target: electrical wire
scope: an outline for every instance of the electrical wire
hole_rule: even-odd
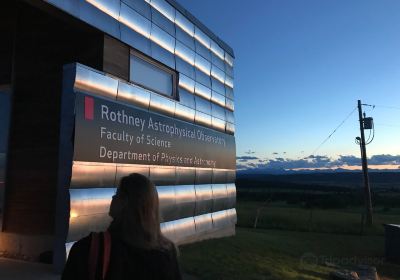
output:
[[[364,104],[362,105],[372,107],[371,111],[375,109],[375,107],[382,108],[397,110],[400,110],[400,107],[393,106],[381,105],[374,105]],[[366,145],[370,144],[374,139],[375,133],[375,125],[373,121],[372,126],[372,139],[370,139],[371,134],[371,130],[367,142],[366,140]],[[378,123],[379,126],[397,127],[400,127],[400,126],[396,125],[380,124]]]
[[[323,145],[327,142],[336,131],[349,119],[357,109],[357,107],[355,107],[346,117],[333,131],[333,132],[328,135],[328,137],[324,139],[318,147],[313,151],[311,155],[314,155],[322,146]]]
[[[372,123],[372,128],[370,131],[370,136],[369,134],[368,140],[367,140],[365,145],[367,145],[371,143],[374,139],[375,133],[375,126],[373,122]],[[371,134],[371,130],[372,130],[372,139],[370,139]]]
[[[369,132],[368,139],[367,137],[366,143],[368,143],[372,134],[372,129],[370,129]]]
[[[328,135],[328,137],[323,140],[312,153],[311,155],[315,155],[315,154],[332,136],[350,117],[356,110],[357,108],[356,106],[347,117],[334,129],[332,133]],[[383,105],[379,105],[361,104],[364,106],[368,106],[373,108],[369,110],[371,111],[375,109],[375,107],[384,108],[389,109],[400,110],[400,107]],[[366,145],[370,144],[374,139],[375,135],[375,125],[373,122],[372,127],[372,132],[370,130],[370,133],[366,142]],[[383,124],[378,124],[378,125],[394,127],[400,127],[400,126]],[[371,139],[371,135],[372,133],[372,138]]]

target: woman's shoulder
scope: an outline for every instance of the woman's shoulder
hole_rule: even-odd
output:
[[[163,279],[181,279],[181,275],[177,256],[177,250],[174,244],[170,245],[172,246],[162,248],[157,250],[159,255],[158,268],[160,269],[161,273],[164,277]]]
[[[68,257],[62,276],[61,280],[74,280],[87,279],[88,267],[88,259],[90,244],[91,236],[89,235],[74,243],[69,253]]]
[[[161,256],[166,257],[169,259],[172,258],[176,258],[177,256],[177,250],[175,244],[168,240],[166,240],[162,242],[159,247],[152,249],[152,251],[153,251]]]
[[[123,250],[127,250],[130,258],[136,259],[140,259],[145,262],[149,261],[160,264],[163,263],[167,264],[176,259],[177,254],[174,246],[169,247],[164,247],[146,248],[135,246],[120,246],[124,243],[122,243],[114,247],[119,247]],[[117,252],[119,250],[116,248]]]
[[[113,274],[118,274],[119,276],[120,271],[125,271],[124,273],[128,275],[134,275],[138,279],[181,279],[179,267],[177,261],[177,256],[175,246],[164,246],[149,248],[145,248],[138,246],[129,245],[118,239],[113,239],[113,243],[111,252],[112,256],[110,266]],[[127,267],[126,264],[130,264]]]
[[[91,241],[92,235],[92,233],[91,232],[88,236],[84,237],[79,240],[75,242],[71,248],[71,252],[76,251],[82,251],[82,250],[87,252],[89,249]]]

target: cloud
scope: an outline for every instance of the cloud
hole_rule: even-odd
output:
[[[253,156],[240,156],[238,157],[237,158],[237,159],[248,160],[255,160],[260,158]]]
[[[239,170],[244,170],[249,169],[247,165],[238,163],[236,163],[236,169]]]
[[[238,156],[240,157],[236,157],[237,162],[247,162],[253,160],[257,160],[260,158],[253,156]]]
[[[380,155],[375,155],[371,156],[368,160],[368,164],[373,165],[399,165],[400,163],[400,155],[395,155],[384,154]],[[361,159],[360,157],[352,156],[340,156],[338,160],[337,159],[338,165],[361,165]]]
[[[400,164],[400,155],[394,156],[396,155],[383,154],[381,155],[375,155],[370,158],[368,162],[370,163],[368,164],[379,165],[396,165]]]
[[[354,156],[350,155],[350,156],[341,155],[337,160],[337,165],[348,165],[352,166],[357,165],[361,165],[361,158],[359,157]]]
[[[267,167],[275,169],[284,169],[307,168],[322,168],[331,167],[332,165],[332,160],[329,158],[325,156],[313,156],[308,158],[300,159],[292,159],[276,158],[271,160],[267,162]]]
[[[272,159],[265,159],[265,160],[255,157],[244,156],[242,157],[238,157],[238,169],[258,169],[281,170],[304,169],[327,169],[346,168],[346,166],[361,166],[361,161],[360,157],[349,155],[341,155],[336,159],[323,155],[311,155],[307,157],[299,159],[292,159],[280,157]],[[400,165],[400,155],[381,155],[374,155],[367,160],[370,165],[394,165],[393,168],[398,168],[397,165]]]

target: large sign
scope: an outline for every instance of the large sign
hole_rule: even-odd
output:
[[[76,98],[76,107],[74,160],[81,161],[112,163],[157,165],[217,168],[226,169],[235,169],[235,140],[233,136],[169,117],[143,110],[133,106],[88,95],[77,93]]]

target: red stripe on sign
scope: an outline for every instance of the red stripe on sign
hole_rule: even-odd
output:
[[[85,96],[85,119],[88,120],[93,120],[94,118],[94,99],[91,97]]]

